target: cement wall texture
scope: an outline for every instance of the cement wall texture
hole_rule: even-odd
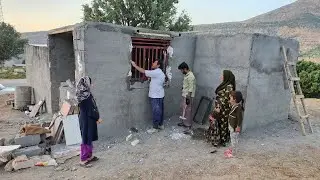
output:
[[[252,24],[237,22],[232,22],[230,23],[207,24],[199,25],[194,26],[194,31],[202,33],[205,32],[218,35],[224,34],[225,35],[233,35],[241,33],[245,33],[252,34],[256,33],[265,34],[271,36],[277,36],[279,27],[276,25],[272,23]]]
[[[132,127],[141,128],[145,128],[152,125],[151,107],[149,102],[148,93],[148,82],[141,83],[137,81],[133,87],[141,87],[137,89],[128,90],[127,79],[127,74],[131,67],[130,63],[131,57],[129,49],[131,42],[132,33],[123,33],[125,30],[114,28],[113,26],[100,24],[101,25],[93,24],[86,27],[84,47],[86,53],[84,63],[80,66],[84,67],[85,74],[89,75],[93,79],[94,85],[93,92],[97,102],[102,117],[105,121],[100,127],[100,133],[106,136],[119,135],[126,132]],[[168,63],[172,69],[173,79],[170,87],[166,89],[165,106],[165,116],[170,117],[176,114],[179,110],[180,98],[175,98],[181,96],[182,81],[183,77],[181,73],[178,69],[178,65],[184,61],[192,67],[193,63],[195,46],[195,35],[185,35],[187,36],[175,37],[172,41],[172,46],[175,52],[175,57]]]
[[[220,83],[221,76],[224,69],[231,70],[235,74],[236,78],[236,83],[237,89],[241,90],[246,95],[247,80],[249,71],[249,64],[250,52],[252,41],[252,35],[241,34],[233,36],[216,36],[208,34],[198,35],[196,46],[196,50],[194,64],[194,70],[197,80],[197,87],[198,91],[196,97],[196,101],[200,99],[201,96],[206,96],[211,98],[215,98],[214,92],[216,88]]]
[[[287,47],[289,54],[288,56],[289,60],[297,61],[299,53],[299,43],[294,40],[286,40],[276,37],[272,37],[264,35],[254,34],[252,42],[250,61],[250,69],[248,79],[246,106],[246,110],[244,116],[244,122],[243,129],[250,129],[256,127],[263,126],[278,120],[284,120],[288,118],[290,102],[290,94],[286,78],[283,67],[284,59],[280,50],[281,45]]]
[[[288,114],[290,101],[289,90],[286,86],[286,82],[283,67],[283,58],[280,49],[282,45],[289,49],[289,58],[297,60],[299,49],[299,45],[297,41],[293,40],[285,40],[277,37],[273,37],[257,34],[220,35],[216,36],[208,34],[198,35],[197,42],[197,48],[194,63],[194,69],[197,80],[197,89],[196,102],[198,102],[201,96],[215,97],[214,92],[215,88],[219,85],[223,69],[231,70],[235,74],[236,80],[236,90],[240,90],[243,94],[246,101],[245,106],[246,110],[244,115],[243,130],[259,127],[278,120],[283,120],[288,118]]]
[[[182,34],[181,37],[176,37],[172,40],[171,45],[174,49],[174,53],[173,57],[169,59],[169,65],[171,68],[172,75],[172,79],[170,85],[170,87],[166,89],[165,94],[165,117],[170,117],[179,113],[180,109],[180,104],[182,95],[181,92],[182,87],[183,75],[179,69],[178,71],[178,67],[182,62],[186,62],[193,71],[194,58],[194,54],[196,49],[196,36],[194,35]]]
[[[130,57],[129,46],[131,42],[131,38],[130,36],[117,31],[105,31],[100,25],[100,29],[94,26],[88,26],[85,32],[85,39],[84,43],[86,52],[84,69],[85,73],[92,78],[94,86],[93,93],[97,101],[98,107],[101,114],[101,118],[104,119],[104,123],[99,127],[99,133],[105,136],[117,135],[121,133],[127,133],[127,130],[133,127],[138,127],[143,124],[146,124],[150,116],[148,109],[147,89],[141,89],[128,92],[126,80],[128,71],[130,67]]]
[[[26,66],[26,70],[27,74],[26,75],[28,84],[32,87],[33,87],[33,91],[34,97],[35,102],[31,103],[36,103],[41,100],[44,99],[46,100],[46,107],[49,113],[52,113],[51,92],[50,66],[49,57],[48,55],[49,51],[47,47],[43,47],[28,45],[26,45],[25,48]]]
[[[263,125],[287,118],[290,99],[288,88],[285,83],[283,68],[283,59],[280,50],[280,45],[285,45],[289,50],[289,56],[294,59],[298,58],[299,46],[297,41],[255,34],[218,35],[212,33],[182,33],[179,37],[169,32],[163,32],[140,29],[150,33],[171,34],[171,45],[174,50],[173,57],[169,59],[169,65],[173,76],[169,87],[165,91],[165,117],[171,117],[180,113],[181,92],[183,76],[178,69],[178,65],[183,62],[188,63],[190,68],[195,74],[197,81],[197,87],[194,108],[198,105],[201,96],[207,96],[215,99],[214,91],[220,82],[220,77],[224,69],[230,70],[236,75],[237,89],[242,91],[246,100],[243,130]],[[61,84],[68,79],[77,81],[82,75],[89,75],[93,81],[93,94],[96,99],[101,116],[104,122],[98,129],[102,139],[114,136],[125,135],[131,127],[141,128],[152,127],[151,109],[148,96],[148,82],[141,83],[137,82],[132,85],[128,84],[128,72],[131,68],[130,62],[131,58],[130,47],[131,43],[131,37],[141,37],[136,28],[125,27],[104,23],[82,23],[63,29],[55,30],[49,33],[49,60],[45,61],[51,64],[46,70],[49,87],[51,91],[48,96],[52,99],[48,104],[54,112],[59,110],[59,102],[60,97],[59,88]],[[33,83],[32,87],[37,87],[37,83]],[[46,87],[38,86],[42,90]],[[149,33],[148,38],[153,38]],[[36,74],[30,74],[33,78]]]

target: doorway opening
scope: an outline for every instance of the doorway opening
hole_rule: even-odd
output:
[[[75,60],[73,38],[72,31],[62,32],[64,33],[52,34],[49,35],[49,56],[50,62],[51,84],[51,91],[52,89],[51,96],[53,113],[59,110],[60,92],[60,87],[61,83],[66,81],[69,79],[74,82],[75,78],[75,67],[76,69]]]

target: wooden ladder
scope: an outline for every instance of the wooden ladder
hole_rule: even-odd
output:
[[[304,126],[304,122],[307,121],[310,131],[310,133],[313,133],[313,129],[309,118],[309,114],[307,112],[305,105],[304,97],[300,84],[300,79],[298,76],[296,66],[296,62],[288,60],[288,55],[287,57],[288,52],[286,48],[283,45],[281,48],[282,50],[285,62],[284,63],[284,69],[286,76],[288,80],[288,84],[289,86],[292,98],[295,108],[299,116],[299,120],[301,128],[302,134],[304,136],[306,135],[306,131]],[[303,108],[299,107],[298,102],[300,101],[300,102]]]

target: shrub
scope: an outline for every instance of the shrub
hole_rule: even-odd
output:
[[[298,74],[300,78],[300,82],[302,90],[306,98],[320,98],[320,64],[314,63],[315,62],[303,61],[299,61],[297,64],[297,68]]]
[[[320,56],[320,45],[317,46],[310,50],[304,53],[301,53],[301,57],[304,58],[319,58]]]
[[[0,68],[0,79],[25,79],[26,77],[25,68],[20,68],[22,67],[16,68],[12,67],[8,68],[10,67],[6,68]]]

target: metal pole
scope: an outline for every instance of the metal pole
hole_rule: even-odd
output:
[[[2,8],[1,0],[0,1],[0,23],[3,22],[4,22],[4,20]]]

